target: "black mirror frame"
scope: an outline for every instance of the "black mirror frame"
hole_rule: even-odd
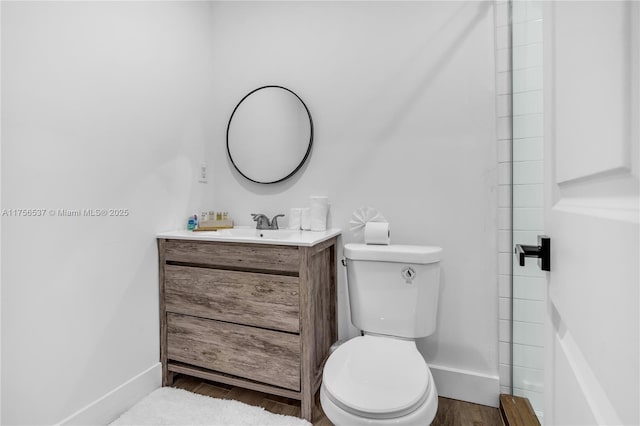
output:
[[[310,154],[312,149],[314,134],[314,130],[313,121],[309,109],[302,99],[293,91],[285,87],[277,85],[266,85],[255,89],[250,92],[241,99],[235,107],[229,119],[226,134],[226,145],[228,157],[231,162],[238,173],[248,180],[255,183],[262,184],[272,184],[284,181],[292,176],[303,166]],[[229,147],[229,130],[234,116],[237,110],[244,100],[257,91],[267,88],[277,88],[285,90],[294,95],[301,103],[305,109],[309,118],[310,130],[310,137],[307,150],[303,158],[294,170],[283,178],[277,180],[266,182],[258,181],[251,178],[246,175],[238,168],[231,155]]]

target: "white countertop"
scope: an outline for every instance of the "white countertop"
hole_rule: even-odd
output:
[[[231,229],[223,229],[216,231],[200,231],[178,230],[158,233],[156,238],[202,241],[229,242],[280,245],[299,246],[312,246],[341,234],[341,230],[336,228],[323,231],[302,231],[282,229],[280,230],[259,230],[249,227],[236,227]]]

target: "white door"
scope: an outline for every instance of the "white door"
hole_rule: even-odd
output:
[[[548,281],[545,345],[545,425],[640,425],[639,276],[639,221],[638,140],[640,136],[640,70],[638,64],[640,53],[640,3],[633,1],[576,2],[559,1],[544,3],[545,231],[551,239],[551,272],[547,273]]]

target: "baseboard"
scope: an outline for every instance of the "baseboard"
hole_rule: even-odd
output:
[[[499,377],[490,375],[480,374],[472,371],[457,369],[430,364],[429,366],[433,376],[439,396],[460,400],[483,405],[495,407],[499,407],[499,396],[500,390]]]
[[[106,425],[113,421],[142,398],[161,386],[161,364],[158,363],[135,376],[58,423],[56,426],[61,425]]]

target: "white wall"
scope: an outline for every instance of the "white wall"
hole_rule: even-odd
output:
[[[249,213],[257,211],[273,214],[306,204],[309,194],[327,194],[332,201],[331,225],[345,229],[343,242],[354,240],[347,228],[352,211],[363,205],[376,206],[393,224],[393,242],[441,245],[444,253],[438,332],[419,344],[434,370],[440,394],[495,405],[498,387],[495,98],[492,3],[465,2],[239,2],[235,3],[167,2],[2,2],[2,209],[45,208],[45,218],[2,217],[2,424],[84,422],[99,419],[89,404],[110,400],[103,422],[157,382],[158,339],[156,231],[182,227],[187,215],[205,208],[229,211],[239,224],[251,225]],[[307,165],[290,181],[266,187],[244,182],[230,167],[223,147],[227,120],[237,101],[249,90],[267,83],[283,84],[301,95],[314,115],[315,147]],[[49,217],[48,209],[123,208],[131,211],[128,217]],[[344,271],[340,270],[340,337],[355,335],[348,319]],[[208,159],[212,174],[209,185],[196,184],[196,172],[202,158]],[[129,384],[143,376],[153,376],[131,392]]]
[[[2,217],[2,424],[51,424],[67,418],[69,423],[100,423],[158,384],[158,292],[155,232],[182,226],[189,212],[211,202],[211,186],[196,183],[196,167],[212,145],[209,124],[211,116],[210,3],[121,2],[2,2],[2,209],[45,209],[45,217]],[[116,390],[122,390],[145,374],[153,376],[111,405],[104,419],[77,411]],[[128,208],[128,217],[50,217],[48,210],[86,208]]]
[[[440,395],[496,405],[498,390],[498,326],[496,185],[497,181],[493,3],[468,2],[219,2],[213,7],[214,112],[211,117],[215,133],[212,143],[213,184],[216,210],[228,210],[238,224],[252,225],[249,213],[260,212],[272,215],[307,204],[309,195],[329,195],[331,203],[331,225],[344,229],[343,242],[354,241],[348,223],[353,211],[361,206],[377,207],[392,224],[392,242],[443,246],[442,284],[437,333],[418,344],[434,372]],[[305,101],[313,116],[315,132],[314,149],[305,167],[292,180],[264,187],[244,180],[231,167],[224,148],[227,120],[237,102],[250,90],[266,84],[280,84],[296,92]],[[344,270],[339,271],[339,325],[341,338],[356,334],[348,320]]]

